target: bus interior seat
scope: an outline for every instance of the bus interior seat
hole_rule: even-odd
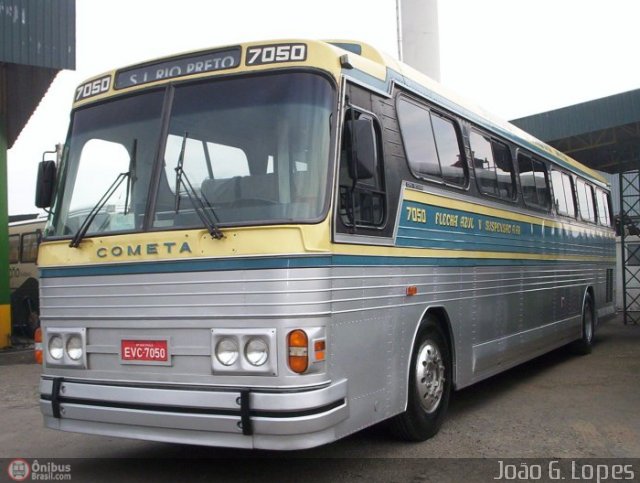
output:
[[[201,192],[207,199],[211,203],[215,205],[224,204],[232,204],[242,200],[267,200],[275,203],[278,202],[278,187],[276,175],[270,172],[269,174],[245,176],[223,179],[217,179],[205,178],[202,183],[201,188]]]
[[[201,192],[206,199],[211,203],[218,204],[233,204],[239,197],[239,181],[240,177],[232,177],[234,178],[218,179],[206,178],[202,181],[201,188]]]

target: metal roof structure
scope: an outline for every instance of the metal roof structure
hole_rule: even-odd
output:
[[[510,122],[593,169],[610,173],[617,173],[637,169],[640,165],[640,89],[517,119]]]
[[[75,0],[0,0],[0,115],[4,119],[8,148],[12,146],[57,74],[62,69],[75,69]]]

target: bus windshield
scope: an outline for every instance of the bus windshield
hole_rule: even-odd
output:
[[[327,204],[331,123],[334,104],[334,91],[329,81],[316,74],[297,72],[181,84],[80,109],[74,115],[57,198],[46,236],[69,236],[75,234],[92,210],[103,204],[86,230],[87,236],[110,233],[204,227],[202,211],[221,226],[229,226],[320,221]]]

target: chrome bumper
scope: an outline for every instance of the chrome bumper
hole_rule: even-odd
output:
[[[321,388],[282,392],[263,392],[247,390],[236,390],[127,386],[95,383],[43,376],[40,385],[40,406],[47,427],[61,430],[149,440],[227,447],[275,449],[303,449],[336,440],[334,427],[349,416],[347,400],[347,379]]]

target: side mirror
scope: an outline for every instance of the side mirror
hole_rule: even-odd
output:
[[[56,165],[55,161],[40,161],[38,169],[36,188],[35,206],[39,208],[48,208],[51,206],[56,178]]]
[[[349,147],[349,175],[353,180],[369,179],[373,177],[377,163],[377,155],[375,139],[375,133],[373,123],[367,119],[361,119],[357,120],[347,120],[345,124],[345,130],[346,142]]]

